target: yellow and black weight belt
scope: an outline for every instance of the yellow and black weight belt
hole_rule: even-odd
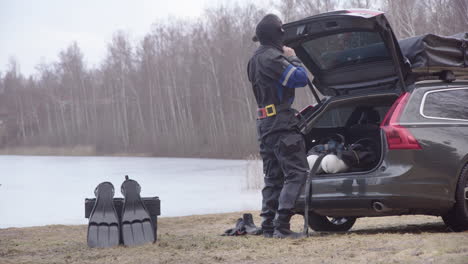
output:
[[[265,118],[274,116],[281,111],[285,110],[290,108],[290,105],[286,105],[286,104],[276,106],[273,104],[269,104],[271,105],[268,105],[263,108],[258,108],[257,111],[257,118],[259,119],[263,119]]]

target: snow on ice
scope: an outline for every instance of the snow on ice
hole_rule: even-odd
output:
[[[115,197],[122,197],[120,186],[126,175],[138,181],[142,187],[142,196],[159,196],[161,203],[161,216],[182,216],[187,215],[229,212],[261,209],[261,195],[259,191],[245,190],[246,161],[236,160],[192,159],[170,158],[102,157],[0,156],[0,228],[33,226],[55,224],[86,224],[87,220],[84,216],[84,198],[94,198],[94,189],[102,181],[111,181],[115,188]]]

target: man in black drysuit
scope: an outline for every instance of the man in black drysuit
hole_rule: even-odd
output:
[[[256,28],[256,34],[252,40],[260,42],[261,46],[257,49],[248,64],[248,77],[252,85],[254,94],[258,105],[257,128],[260,145],[260,153],[263,160],[265,186],[262,191],[263,198],[261,215],[263,219],[262,228],[265,237],[290,238],[299,238],[301,234],[290,231],[290,220],[293,215],[293,208],[302,186],[305,182],[309,168],[307,163],[305,141],[298,129],[298,120],[295,115],[295,111],[291,107],[294,100],[295,88],[304,87],[307,83],[307,74],[300,60],[296,57],[293,49],[283,46],[283,37],[284,33],[281,20],[275,15],[269,14],[260,21]]]

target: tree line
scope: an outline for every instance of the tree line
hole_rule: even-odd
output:
[[[202,18],[188,21],[175,19],[155,23],[149,33],[136,43],[132,43],[124,32],[116,32],[107,47],[107,55],[99,66],[90,69],[85,63],[85,57],[76,41],[60,52],[56,63],[37,65],[37,73],[33,76],[24,76],[18,69],[18,63],[13,59],[8,63],[7,70],[0,74],[0,148],[44,146],[55,147],[93,146],[98,154],[127,153],[145,153],[157,156],[241,158],[258,150],[255,126],[255,111],[257,107],[246,74],[246,65],[257,45],[251,41],[256,23],[268,12],[275,11],[287,22],[320,13],[348,7],[378,9],[386,12],[397,36],[401,38],[427,33],[449,35],[468,30],[468,0],[353,0],[349,1],[329,0],[276,0],[269,9],[252,4],[242,5],[231,4],[206,10]],[[296,97],[295,108],[299,108],[315,102],[309,90],[302,89]]]

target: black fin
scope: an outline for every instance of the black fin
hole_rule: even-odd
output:
[[[120,237],[119,220],[113,203],[114,189],[113,185],[109,182],[103,182],[95,188],[96,201],[90,215],[87,236],[87,243],[89,247],[96,248],[105,248],[119,245]]]
[[[135,181],[127,178],[123,183],[121,187],[122,194],[124,195],[124,205],[122,211],[122,218],[121,220],[123,244],[129,246],[138,245],[146,243],[151,243],[155,241],[155,232],[150,215],[140,196],[141,186]]]

